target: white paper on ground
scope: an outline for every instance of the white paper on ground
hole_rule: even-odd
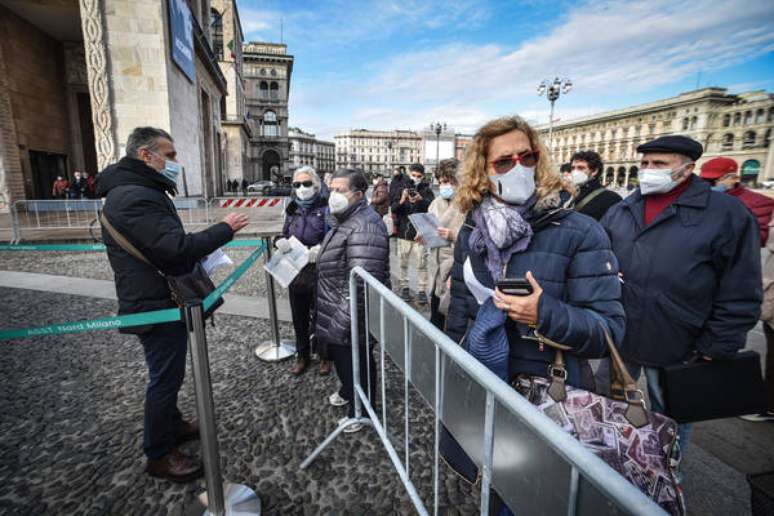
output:
[[[271,258],[264,268],[283,288],[287,288],[299,273],[309,262],[309,251],[297,238],[291,237],[288,241],[291,247],[290,251],[286,253],[276,252]]]
[[[207,273],[207,274],[211,276],[215,270],[223,266],[232,265],[234,261],[219,248],[202,259],[202,265]]]

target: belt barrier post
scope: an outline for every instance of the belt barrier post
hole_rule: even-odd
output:
[[[264,276],[266,276],[267,292],[272,340],[263,343],[256,347],[254,351],[255,355],[261,360],[268,362],[275,362],[284,360],[291,357],[295,354],[296,350],[294,341],[280,338],[273,277],[267,271]],[[271,240],[268,236],[264,238],[266,249],[266,263],[271,259]]]
[[[20,224],[19,220],[18,207],[17,208],[18,201],[11,204],[10,210],[13,235],[10,244],[18,244],[21,240]]]
[[[198,416],[200,427],[201,445],[207,491],[199,496],[199,501],[204,507],[204,515],[222,516],[236,513],[248,516],[261,514],[261,502],[253,490],[242,484],[224,483],[220,472],[220,459],[217,438],[208,353],[201,300],[185,306],[185,317],[189,339],[193,380],[195,389]]]

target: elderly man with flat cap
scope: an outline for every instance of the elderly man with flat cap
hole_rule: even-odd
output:
[[[695,356],[707,360],[728,358],[745,346],[747,333],[757,323],[762,295],[758,227],[752,215],[737,199],[711,189],[709,184],[694,175],[695,162],[703,152],[701,144],[687,137],[674,135],[658,138],[637,147],[641,154],[640,187],[627,198],[611,208],[600,222],[608,233],[622,273],[622,295],[627,317],[626,332],[620,351],[630,371],[636,379],[644,369],[652,410],[664,413],[663,390],[660,384],[659,371],[663,367],[683,362]],[[603,361],[597,375],[598,390],[609,392],[609,363]],[[680,425],[681,448],[685,450],[690,429],[688,425]]]

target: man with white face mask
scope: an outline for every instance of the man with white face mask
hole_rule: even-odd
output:
[[[603,169],[603,163],[599,154],[593,151],[580,151],[573,154],[571,161],[571,170],[570,177],[577,190],[575,198],[575,210],[598,220],[602,218],[611,206],[621,201],[621,196],[601,185],[601,173]]]
[[[730,357],[745,346],[747,332],[757,323],[762,295],[758,228],[755,220],[743,204],[730,196],[710,190],[710,185],[694,176],[694,166],[704,150],[699,143],[685,136],[665,136],[639,146],[636,150],[641,153],[640,187],[627,198],[611,208],[601,222],[609,236],[622,273],[623,301],[627,316],[625,337],[619,350],[633,376],[637,379],[644,368],[652,409],[658,412],[665,412],[663,391],[659,374],[661,368],[691,359],[720,360]],[[604,392],[609,384],[609,363],[603,362],[597,376],[598,388]],[[680,441],[684,452],[690,430],[689,425],[680,425]]]

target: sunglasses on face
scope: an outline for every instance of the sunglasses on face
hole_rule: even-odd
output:
[[[302,186],[307,187],[311,187],[314,183],[310,180],[306,180],[308,181],[297,181],[292,183],[292,187],[296,189],[300,188]]]
[[[512,169],[515,165],[519,163],[526,167],[531,167],[535,166],[539,159],[539,151],[533,151],[529,150],[509,157],[502,157],[492,161],[490,163],[498,174],[502,174],[507,172]]]

